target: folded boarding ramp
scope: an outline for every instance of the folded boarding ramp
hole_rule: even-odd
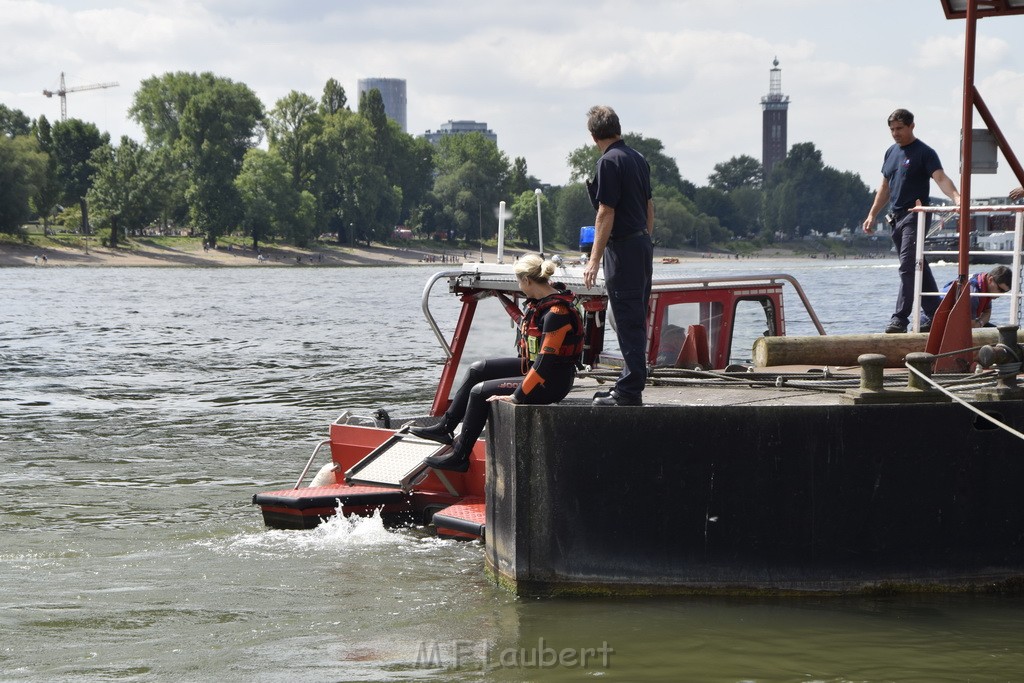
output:
[[[423,462],[426,457],[450,450],[451,447],[417,437],[409,433],[409,424],[399,430],[361,460],[345,473],[345,481],[350,484],[356,484],[398,488],[408,492],[429,474],[430,467]],[[433,471],[451,495],[459,495],[441,471]]]

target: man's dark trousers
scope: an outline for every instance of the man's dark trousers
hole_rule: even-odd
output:
[[[908,324],[913,302],[916,259],[917,231],[917,214],[909,212],[898,219],[892,233],[892,239],[899,258],[899,266],[900,286],[893,318],[903,324]],[[922,276],[922,292],[937,292],[937,286],[927,261],[925,261]],[[922,296],[921,309],[929,318],[933,317],[939,302],[939,296]]]
[[[646,384],[647,308],[650,296],[653,272],[653,245],[649,235],[646,231],[639,235],[609,241],[605,250],[602,263],[609,302],[616,327],[617,337],[624,362],[624,366],[614,390],[624,398],[640,397]]]

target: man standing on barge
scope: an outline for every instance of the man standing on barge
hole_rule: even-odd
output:
[[[603,265],[606,290],[623,359],[623,368],[613,390],[595,393],[594,405],[605,406],[641,405],[646,380],[647,310],[653,275],[653,237],[654,215],[649,164],[641,154],[626,145],[622,138],[619,118],[610,106],[594,106],[588,112],[588,130],[602,154],[597,163],[595,180],[587,185],[596,214],[594,239],[589,260],[584,271],[584,283],[589,288],[595,285],[599,267]]]
[[[864,232],[871,234],[877,214],[891,199],[891,212],[885,217],[892,230],[892,238],[898,255],[900,282],[895,310],[886,329],[886,333],[906,333],[913,304],[916,259],[917,215],[909,210],[918,205],[929,206],[930,179],[934,181],[955,206],[960,206],[960,196],[953,182],[944,172],[937,152],[914,136],[914,115],[906,109],[896,109],[888,118],[889,129],[895,143],[885,153],[882,169],[883,177],[863,226]],[[924,261],[922,276],[922,292],[937,292],[937,286],[927,261]],[[922,296],[921,307],[927,319],[933,317],[940,300],[935,296]]]

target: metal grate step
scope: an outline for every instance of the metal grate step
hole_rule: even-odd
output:
[[[401,429],[361,460],[345,473],[345,479],[347,483],[400,488],[407,491],[424,476],[428,466],[422,461],[428,456],[451,449],[435,442],[419,438],[409,433],[407,425]]]

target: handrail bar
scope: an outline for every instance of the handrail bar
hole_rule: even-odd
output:
[[[1024,204],[1008,204],[1006,205],[972,205],[970,208],[972,213],[1015,212],[1024,211]],[[949,204],[937,204],[935,205],[915,207],[909,210],[913,212],[936,213],[959,213],[959,207]]]
[[[317,454],[322,447],[331,443],[331,439],[328,438],[319,442],[314,449],[292,490],[299,489],[311,466]]]
[[[438,280],[459,275],[463,271],[441,271],[433,275],[428,281],[424,289],[421,300],[421,307],[429,326],[434,333],[447,357],[450,359],[453,355],[451,348],[436,322],[429,308],[429,299],[430,293],[434,285]]]

